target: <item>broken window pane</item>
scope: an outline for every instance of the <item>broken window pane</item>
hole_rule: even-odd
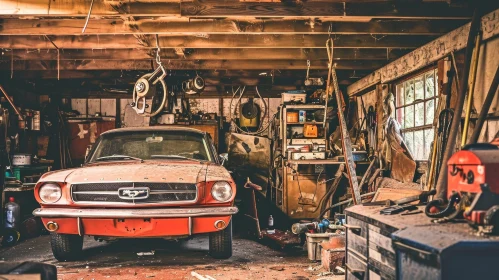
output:
[[[415,92],[415,100],[423,100],[424,98],[424,85],[423,76],[418,76],[420,77],[416,77],[414,82]]]
[[[424,130],[425,151],[424,152],[424,160],[428,160],[432,149],[432,143],[434,139],[434,129],[428,129]]]
[[[426,86],[426,94],[425,98],[430,98],[434,96],[435,94],[435,87],[433,71],[432,72],[426,75],[425,84],[426,82],[425,88]]]
[[[410,104],[414,102],[414,86],[412,82],[414,80],[409,80],[411,81],[406,82],[404,87],[405,93],[405,104]]]
[[[396,110],[396,119],[400,125],[402,129],[405,128],[404,113],[404,108],[400,108]]]
[[[410,128],[414,127],[414,105],[410,105],[410,106],[405,107],[405,121],[404,128]]]
[[[435,113],[435,99],[431,99],[426,102],[426,119],[425,124],[433,124],[434,117]]]
[[[404,105],[404,91],[403,84],[400,84],[396,86],[396,102],[397,106],[401,106]]]
[[[419,130],[414,132],[414,144],[413,142],[414,147],[413,154],[415,159],[418,160],[425,160],[424,156],[425,142],[424,136],[424,132],[423,130]]]
[[[421,102],[415,105],[415,127],[424,125],[425,116],[424,115],[424,102]]]

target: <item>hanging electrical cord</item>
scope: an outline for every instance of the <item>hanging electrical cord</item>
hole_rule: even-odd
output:
[[[274,122],[276,115],[269,121],[265,127],[263,127],[263,122],[260,122],[258,129],[254,132],[249,131],[242,128],[236,122],[233,117],[233,112],[232,105],[235,97],[239,91],[239,96],[236,103],[236,106],[241,103],[242,95],[243,97],[246,87],[244,85],[241,89],[240,85],[235,91],[232,89],[233,94],[231,100],[229,108],[230,110],[230,118],[237,132],[249,135],[257,135],[261,134],[270,128],[270,124]],[[264,110],[263,119],[267,118],[268,112],[268,106],[264,98],[260,94],[257,86],[254,87],[259,98],[263,102],[264,106]]]

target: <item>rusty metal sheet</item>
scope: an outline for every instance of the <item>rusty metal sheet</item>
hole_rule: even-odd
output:
[[[229,157],[227,167],[232,170],[237,172],[240,176],[244,178],[248,177],[252,182],[262,187],[262,193],[266,193],[268,182],[271,157],[271,145],[272,141],[268,138],[234,133],[231,133],[229,139],[228,151]]]

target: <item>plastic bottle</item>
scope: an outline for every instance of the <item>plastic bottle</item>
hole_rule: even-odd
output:
[[[19,226],[21,221],[20,218],[20,205],[15,202],[13,197],[10,197],[8,203],[6,203],[5,208],[5,212],[4,227],[7,228],[18,229]]]
[[[272,215],[270,215],[268,219],[268,227],[269,229],[273,229],[274,227],[274,219]]]

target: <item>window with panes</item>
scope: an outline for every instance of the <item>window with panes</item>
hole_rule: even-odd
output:
[[[396,85],[396,120],[400,123],[403,136],[411,152],[416,160],[427,160],[431,150],[431,143],[434,138],[433,122],[435,115],[438,99],[437,69],[433,69],[404,81]]]

